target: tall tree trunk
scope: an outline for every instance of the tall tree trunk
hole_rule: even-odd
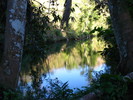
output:
[[[131,16],[129,12],[128,7],[126,0],[108,0],[109,4],[110,13],[112,21],[114,31],[117,44],[119,49],[120,55],[120,63],[118,67],[118,71],[122,73],[123,74],[127,74],[129,72],[133,71],[133,63],[132,65],[133,61],[133,19],[132,21]]]
[[[66,0],[64,5],[65,9],[63,15],[63,17],[61,23],[61,28],[63,28],[64,24],[65,23],[66,23],[66,27],[68,27],[69,19],[71,11],[72,0]]]
[[[8,87],[13,88],[15,88],[17,86],[19,73],[21,66],[21,62],[23,49],[23,45],[25,32],[26,14],[27,4],[27,0],[8,0],[7,9],[6,21],[5,36],[4,52],[3,57],[3,63],[1,67],[0,68],[0,84],[5,85]]]

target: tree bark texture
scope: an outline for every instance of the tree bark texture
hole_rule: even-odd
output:
[[[8,0],[7,9],[6,21],[5,36],[4,52],[3,57],[3,62],[1,67],[0,68],[0,84],[4,85],[11,88],[16,88],[18,82],[18,78],[21,66],[21,62],[23,49],[24,38],[25,32],[26,16],[27,4],[27,0]]]
[[[129,12],[126,0],[108,0],[110,13],[113,26],[115,36],[117,44],[119,49],[120,55],[120,62],[118,66],[118,71],[122,73],[123,74],[127,74],[129,72],[133,71],[133,21]]]

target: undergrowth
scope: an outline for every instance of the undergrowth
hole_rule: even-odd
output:
[[[1,87],[0,88],[0,100],[76,100],[82,97],[87,94],[94,92],[98,98],[98,100],[133,100],[130,98],[132,98],[131,94],[132,94],[131,88],[133,88],[133,86],[131,85],[133,82],[133,81],[129,80],[129,78],[126,82],[121,75],[103,74],[102,75],[98,74],[97,74],[95,79],[93,79],[91,84],[90,87],[83,87],[83,89],[77,89],[79,88],[74,89],[70,89],[69,86],[68,82],[63,83],[58,80],[59,79],[49,80],[49,84],[51,85],[45,87],[41,87],[42,80],[40,79],[38,80],[41,80],[37,82],[33,82],[32,87],[27,86],[27,88],[23,89],[26,91],[22,91],[22,88],[20,89],[20,88],[16,90],[9,89]]]

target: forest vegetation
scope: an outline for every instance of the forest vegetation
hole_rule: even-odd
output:
[[[0,29],[0,99],[3,100],[69,100],[78,100],[83,97],[87,94],[93,94],[96,100],[132,100],[133,86],[133,64],[132,66],[133,58],[133,0],[76,0],[78,1],[70,0],[1,0],[0,7]],[[52,70],[61,68],[62,66],[66,66],[66,69],[70,70],[74,68],[78,68],[78,66],[82,66],[83,71],[80,73],[83,75],[87,75],[87,80],[91,81],[89,86],[83,88],[85,89],[78,89],[80,88],[72,89],[69,88],[69,82],[62,83],[59,79],[49,80],[48,79],[50,86],[42,88],[41,84],[44,83],[40,76],[45,76],[47,72],[52,72]],[[94,69],[102,63],[106,63],[108,67],[107,68],[106,73],[101,72],[95,73],[95,78],[92,73]],[[17,85],[21,80],[23,84],[27,84],[26,90],[25,90]],[[84,66],[90,66],[90,70],[86,70]],[[88,98],[83,98],[83,100],[93,100]],[[27,85],[30,83],[31,87]],[[58,66],[57,68],[54,66]]]

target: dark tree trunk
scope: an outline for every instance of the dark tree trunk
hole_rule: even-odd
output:
[[[26,14],[27,4],[27,0],[8,0],[7,9],[6,21],[5,36],[4,52],[3,59],[3,63],[1,67],[0,68],[0,84],[4,85],[11,88],[15,88],[17,85],[18,81],[18,77],[21,66],[21,61],[23,49],[23,45],[25,32]]]
[[[64,5],[65,9],[63,15],[63,17],[61,23],[61,28],[65,27],[64,26],[64,23],[66,23],[66,27],[68,27],[69,19],[71,11],[72,0],[66,0]]]
[[[129,72],[133,71],[133,63],[132,65],[133,61],[133,22],[131,18],[131,16],[129,12],[127,2],[124,0],[108,0],[109,4],[109,8],[112,22],[115,36],[117,44],[119,49],[120,55],[120,62],[118,68],[118,72],[119,72],[123,74],[127,74]]]

